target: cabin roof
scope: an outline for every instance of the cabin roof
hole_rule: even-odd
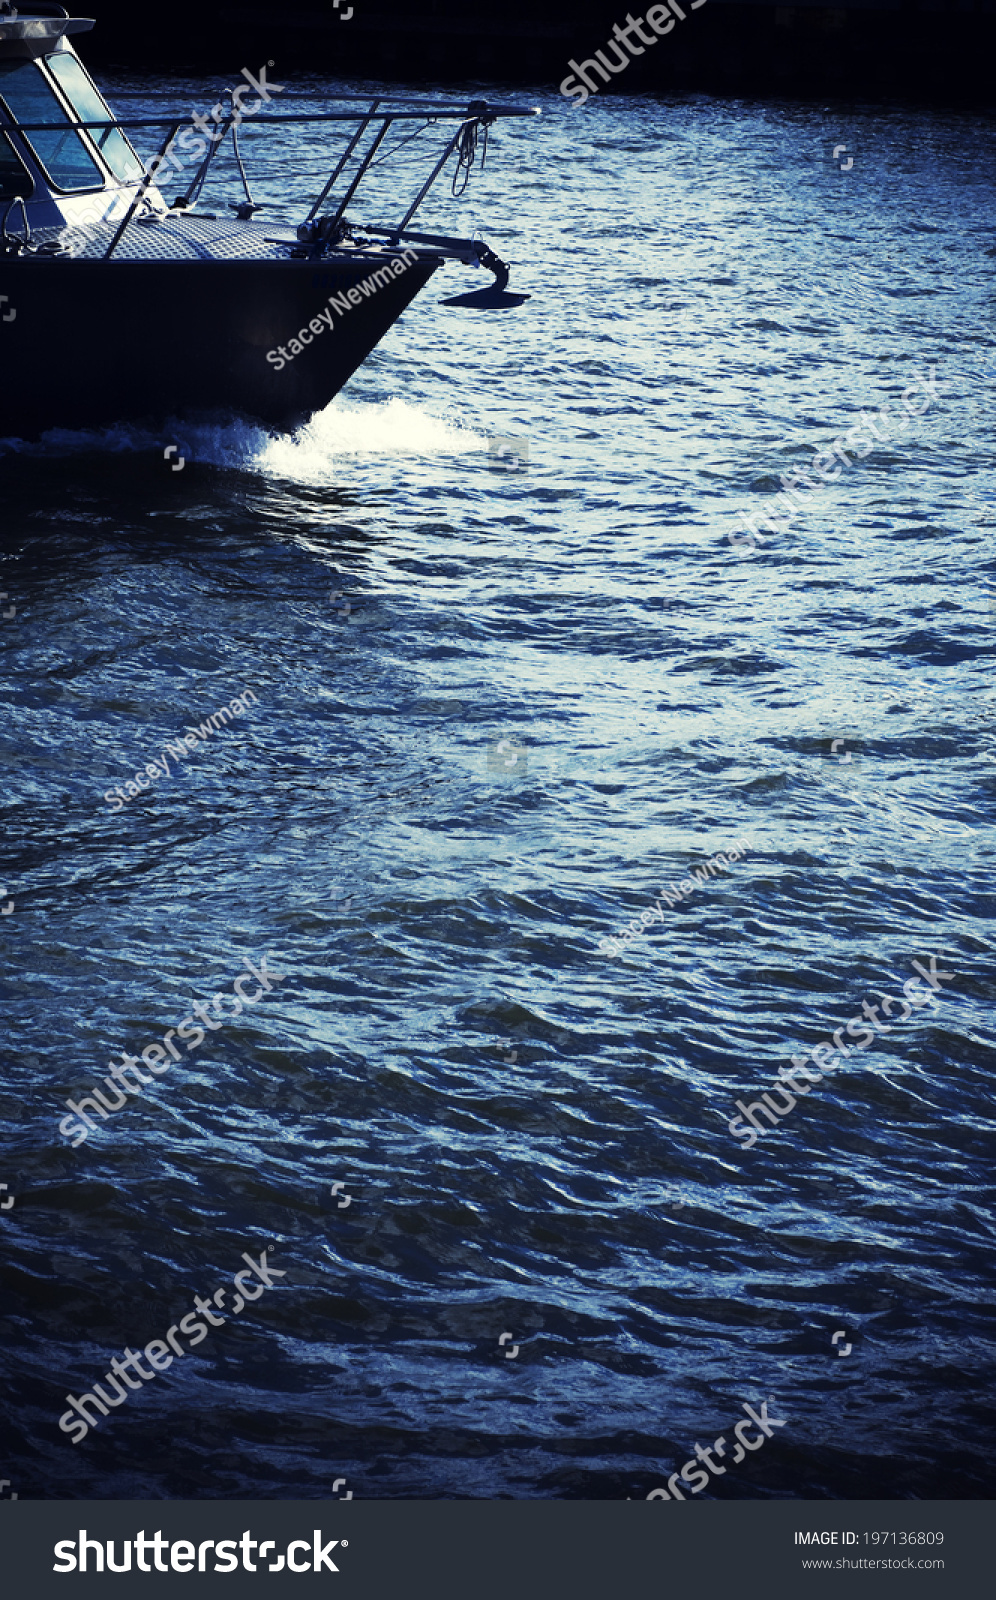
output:
[[[64,36],[86,32],[95,26],[95,18],[71,17],[62,5],[39,2],[31,5],[30,0],[27,5],[0,8],[0,52],[4,45],[23,46],[53,46]]]

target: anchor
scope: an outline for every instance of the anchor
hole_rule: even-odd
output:
[[[522,305],[532,295],[507,291],[511,267],[499,258],[483,240],[454,238],[449,236],[416,232],[406,229],[391,230],[366,226],[361,230],[357,227],[348,227],[355,243],[365,236],[386,238],[396,247],[403,241],[438,248],[444,259],[458,260],[469,266],[487,268],[494,276],[494,283],[486,288],[447,298],[440,304],[484,310],[508,310]],[[299,237],[311,239],[312,235],[299,228]],[[332,226],[331,222],[323,222],[320,226]],[[306,228],[317,226],[307,223]],[[338,242],[333,234],[332,242]]]
[[[441,304],[485,310],[506,310],[521,306],[531,295],[506,291],[511,268],[481,242],[478,246],[478,263],[494,273],[494,283],[486,288],[445,299]]]

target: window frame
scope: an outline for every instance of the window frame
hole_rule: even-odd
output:
[[[92,92],[106,111],[108,121],[114,125],[112,129],[105,130],[103,136],[105,140],[115,129],[139,168],[136,176],[121,178],[114,172],[104,154],[97,130],[83,129],[77,130],[92,149],[105,173],[107,181],[102,187],[127,187],[141,182],[145,174],[143,163],[124,130],[118,124],[118,119],[99,88],[74,50],[67,48],[51,50],[35,60],[37,64],[43,67],[46,78],[62,101],[71,122],[83,121],[67,90],[49,64],[53,58],[66,57],[73,61]],[[78,193],[92,191],[69,191]]]
[[[85,187],[66,189],[57,183],[34,144],[29,133],[21,131],[19,116],[9,107],[3,93],[3,78],[0,76],[0,104],[7,119],[1,125],[8,134],[14,134],[25,146],[30,157],[53,195],[68,198],[99,193],[117,185],[88,134],[88,130],[74,129],[88,156],[95,166],[99,181]],[[22,58],[39,70],[43,81],[67,120],[67,126],[80,120],[65,102],[66,98],[53,74],[48,71],[42,57]]]
[[[36,176],[15,139],[11,137],[12,129],[5,124],[0,124],[0,141],[5,142],[31,186],[27,194],[17,195],[0,194],[0,202],[9,202],[13,204],[19,197],[26,203],[30,202],[37,192],[38,188],[38,181]]]

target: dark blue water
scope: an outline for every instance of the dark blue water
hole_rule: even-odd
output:
[[[336,403],[294,438],[273,440],[241,423],[68,435],[1,447],[4,713],[3,1095],[6,1408],[0,1474],[20,1497],[644,1497],[762,1401],[785,1426],[704,1489],[711,1497],[985,1497],[993,1491],[993,811],[996,798],[993,130],[966,116],[671,98],[594,101],[580,113],[540,90],[543,120],[501,128],[465,200],[434,200],[422,222],[448,233],[481,231],[533,297],[518,313],[487,317],[439,304],[479,281],[457,267],[436,278]],[[281,981],[72,1147],[58,1121],[118,1060],[155,1042],[266,954]],[[945,976],[934,999],[838,1063],[748,1149],[727,1125],[798,1057],[901,986],[934,956]],[[935,368],[932,400],[894,442],[877,442],[761,546],[730,544],[739,517],[773,508],[779,480]],[[129,1348],[140,1351],[221,1288],[220,1325],[74,1444],[58,1419]],[[120,808],[102,797],[246,689],[256,701]],[[269,183],[263,195],[303,197],[321,168],[319,136],[291,133]],[[233,1275],[262,1252],[285,1276],[233,1316]],[[219,85],[159,85],[173,103],[209,110]],[[148,84],[110,83],[118,107],[149,114]],[[658,904],[652,924],[616,955],[607,942]],[[740,839],[749,846],[727,870],[690,878]]]

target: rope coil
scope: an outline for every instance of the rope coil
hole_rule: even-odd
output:
[[[485,171],[488,146],[489,120],[479,117],[463,126],[457,144],[457,164],[453,174],[451,190],[454,199],[462,196],[466,190],[475,164],[479,139],[483,129],[483,139],[481,151],[481,170]]]

